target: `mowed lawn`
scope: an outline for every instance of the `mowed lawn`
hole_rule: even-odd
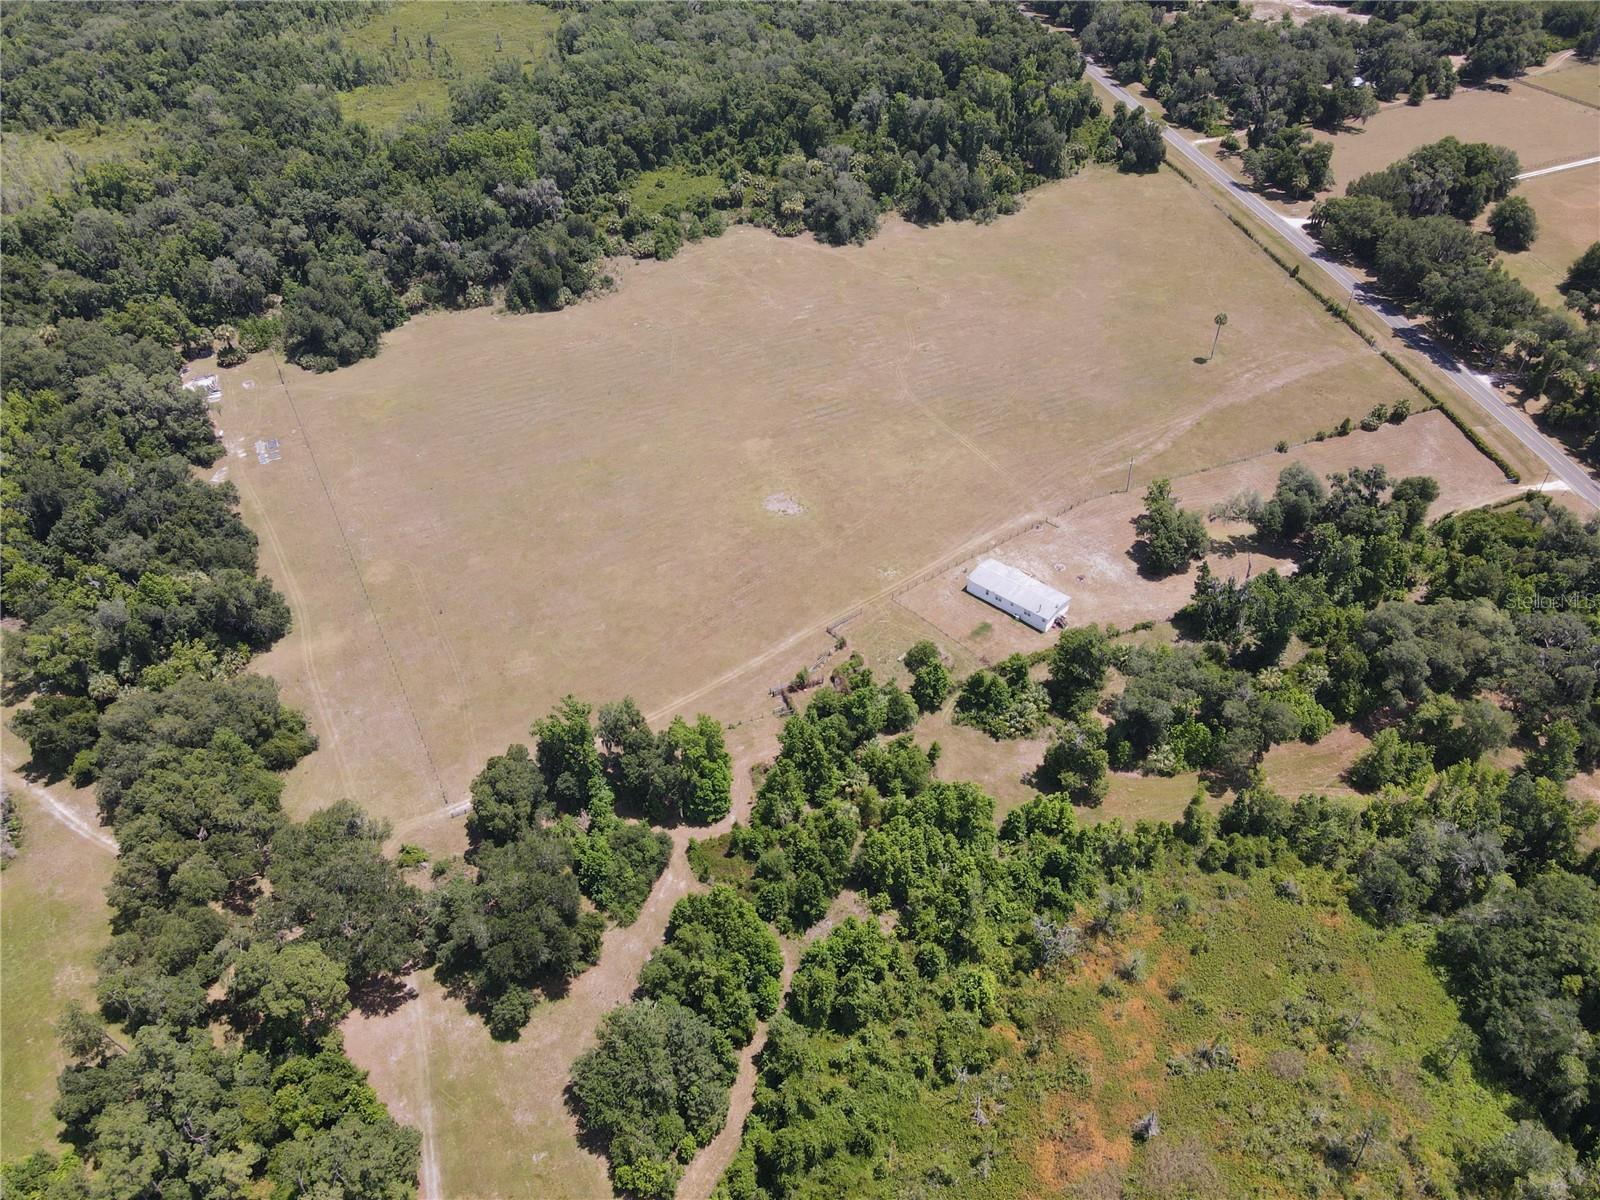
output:
[[[0,1156],[11,1161],[41,1149],[60,1150],[55,1138],[60,1126],[51,1113],[56,1097],[56,1079],[65,1062],[55,1029],[65,1004],[74,1000],[92,1006],[96,955],[110,938],[109,913],[103,896],[115,861],[108,849],[79,837],[45,812],[40,803],[7,773],[6,786],[17,800],[22,827],[21,852],[0,874]],[[72,805],[93,821],[93,804],[87,793],[59,788],[63,802],[83,800]]]
[[[424,317],[391,334],[379,358],[323,377],[308,374],[261,357],[225,375],[219,417],[248,522],[262,534],[263,570],[288,594],[297,628],[260,663],[308,714],[325,747],[290,775],[288,803],[299,812],[345,795],[401,822],[461,800],[474,773],[567,691],[599,701],[631,692],[649,714],[666,712],[773,646],[897,586],[953,551],[1040,510],[1121,485],[1130,460],[1140,477],[1186,470],[1303,437],[1405,391],[1393,372],[1238,234],[1207,199],[1170,173],[1132,178],[1099,169],[1034,193],[1022,214],[992,224],[921,229],[894,221],[867,247],[835,249],[746,228],[632,272],[617,293],[556,314],[517,317],[486,310]],[[1201,365],[1217,310],[1230,314],[1216,361]],[[280,439],[282,460],[259,466],[254,441]]]
[[[1588,247],[1600,239],[1600,163],[1521,181],[1515,194],[1525,197],[1534,209],[1538,220],[1538,236],[1529,250],[1501,255],[1508,270],[1538,295],[1542,301],[1559,309],[1565,301],[1558,289],[1573,263]],[[1600,134],[1600,112],[1592,113]]]

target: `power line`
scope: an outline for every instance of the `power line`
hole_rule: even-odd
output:
[[[390,642],[379,618],[328,483],[318,462],[306,427],[286,381],[276,354],[271,351],[275,370],[308,453],[308,457],[322,490],[362,596],[376,629],[387,660],[433,778],[442,804],[448,806],[449,802],[437,765],[432,755],[401,674]]]

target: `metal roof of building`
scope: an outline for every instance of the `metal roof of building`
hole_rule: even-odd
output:
[[[968,576],[968,584],[974,584],[1004,598],[1023,610],[1038,614],[1041,618],[1052,619],[1065,609],[1070,602],[1069,597],[1022,571],[993,559],[983,559]]]

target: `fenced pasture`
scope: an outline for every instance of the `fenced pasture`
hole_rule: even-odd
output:
[[[289,804],[300,811],[345,794],[398,821],[462,800],[474,772],[567,691],[598,700],[633,693],[648,714],[668,709],[961,550],[1125,478],[1184,472],[1324,429],[1410,390],[1391,369],[1246,242],[1201,195],[1170,173],[1131,178],[1098,169],[1033,194],[1022,213],[992,224],[923,229],[892,221],[867,247],[836,249],[744,228],[633,272],[619,292],[555,314],[513,318],[487,309],[420,318],[393,333],[379,358],[321,377],[259,357],[225,376],[220,421],[247,519],[262,536],[263,569],[289,596],[297,628],[261,662],[308,713],[325,746],[289,777]],[[1215,361],[1202,362],[1219,309],[1231,315]],[[263,468],[249,449],[277,438],[283,458]],[[781,492],[802,511],[776,513],[765,501]]]

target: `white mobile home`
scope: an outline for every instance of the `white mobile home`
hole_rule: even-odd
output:
[[[221,400],[222,394],[220,384],[216,375],[210,374],[185,380],[182,386],[187,390],[204,392],[208,401],[214,403]]]
[[[1042,632],[1047,631],[1066,613],[1070,603],[1070,598],[1020,570],[992,559],[983,559],[969,575],[964,590]]]

